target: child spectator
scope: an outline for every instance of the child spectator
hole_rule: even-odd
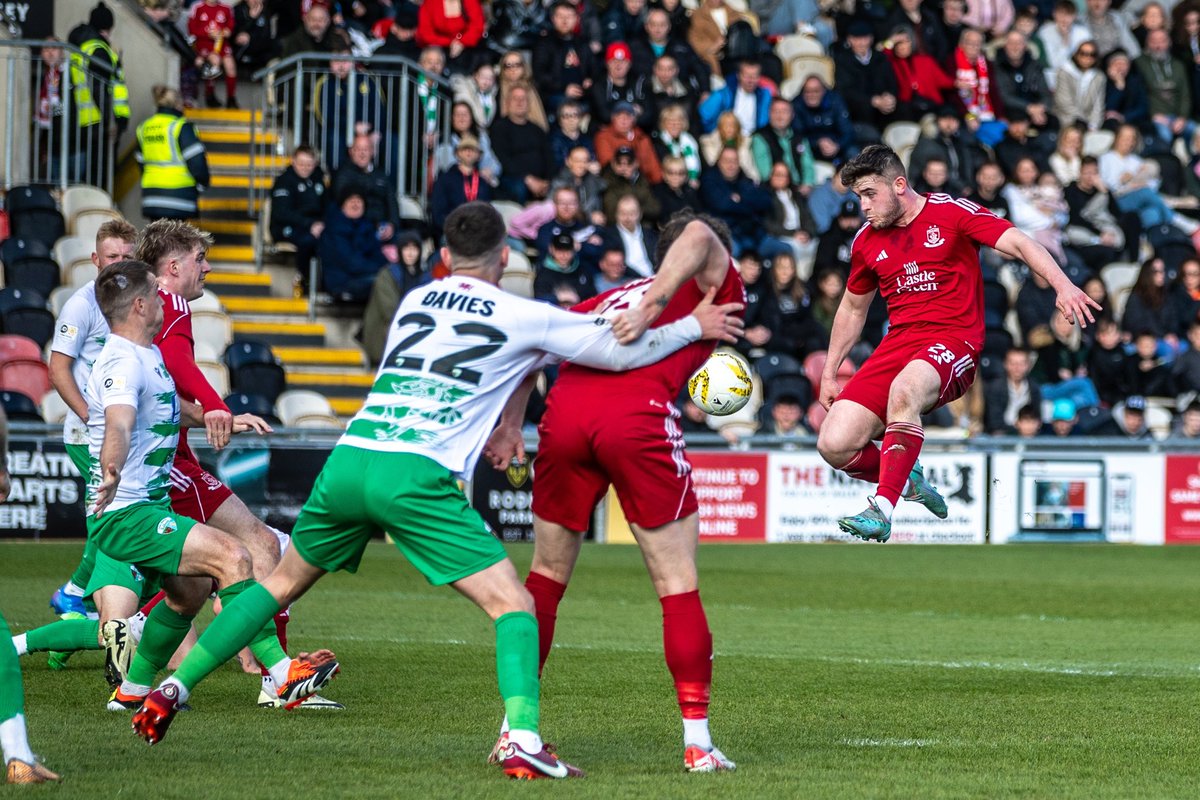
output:
[[[231,45],[235,17],[231,8],[215,0],[203,0],[194,6],[188,24],[188,32],[194,38],[195,64],[205,81],[206,91],[205,97],[208,107],[218,109],[221,105],[215,93],[214,82],[224,69],[226,93],[226,108],[235,109],[239,107],[236,99],[237,85],[237,72]]]
[[[1099,395],[1102,404],[1112,408],[1129,390],[1127,378],[1129,371],[1126,364],[1131,358],[1125,351],[1120,329],[1116,322],[1110,318],[1103,318],[1098,322],[1093,346],[1088,355],[1088,373]]]
[[[1171,367],[1167,360],[1158,355],[1158,340],[1153,332],[1144,331],[1136,335],[1134,341],[1135,357],[1126,362],[1127,378],[1129,388],[1138,395],[1147,396],[1171,396],[1172,392]]]

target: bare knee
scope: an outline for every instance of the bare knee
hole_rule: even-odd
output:
[[[224,575],[218,577],[223,587],[253,578],[253,561],[248,550],[240,543],[230,537],[224,537],[221,571]]]

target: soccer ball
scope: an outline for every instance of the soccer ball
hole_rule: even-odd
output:
[[[694,373],[688,382],[688,391],[694,403],[708,414],[722,416],[734,413],[744,407],[751,397],[752,383],[749,364],[738,354],[725,351],[712,353],[703,366]]]

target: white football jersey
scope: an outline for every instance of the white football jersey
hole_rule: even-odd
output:
[[[142,347],[116,334],[112,333],[96,361],[84,393],[89,409],[89,451],[94,482],[103,479],[99,461],[105,433],[105,409],[115,405],[133,406],[138,410],[126,463],[120,466],[121,479],[115,497],[107,510],[117,510],[139,502],[166,500],[170,487],[169,478],[179,437],[180,407],[174,382],[167,371],[157,346]]]
[[[393,320],[381,366],[363,407],[352,420],[339,444],[377,451],[414,453],[426,456],[458,474],[470,474],[508,398],[527,373],[548,355],[598,368],[628,369],[652,363],[700,337],[700,325],[693,316],[650,331],[631,346],[619,346],[605,319],[514,296],[489,283],[470,277],[452,276],[421,287],[405,296]]]
[[[73,358],[72,376],[80,392],[84,392],[93,368],[93,364],[103,348],[110,333],[110,328],[97,303],[94,279],[78,290],[67,300],[57,321],[51,350]],[[89,442],[87,424],[69,409],[64,424],[64,444],[87,446]]]

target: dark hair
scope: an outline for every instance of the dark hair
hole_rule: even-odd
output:
[[[458,207],[447,217],[444,227],[446,245],[452,255],[452,267],[472,268],[486,266],[497,258],[504,245],[507,232],[503,217],[488,203],[473,201]]]
[[[1195,411],[1200,412],[1200,399],[1193,399],[1184,409],[1184,413]]]
[[[105,268],[96,279],[95,288],[97,303],[109,325],[125,320],[128,315],[133,302],[138,297],[145,297],[156,291],[157,281],[153,268],[147,262],[132,259],[117,262]]]
[[[1162,262],[1159,258],[1153,257],[1143,262],[1130,293],[1137,296],[1152,310],[1157,311],[1163,308],[1166,300],[1166,283],[1162,286],[1154,285],[1155,267],[1155,262]]]
[[[1086,155],[1081,158],[1081,166],[1099,166],[1098,158],[1092,155]]]
[[[888,181],[906,175],[905,169],[899,157],[889,146],[881,144],[872,144],[863,149],[861,153],[847,162],[843,168],[841,180],[847,186],[853,186],[861,179],[874,176],[878,176]]]
[[[728,225],[720,219],[707,214],[696,212],[689,208],[685,208],[673,215],[660,232],[654,256],[655,266],[661,265],[670,248],[690,223],[694,221],[699,221],[705,224],[713,231],[727,252],[732,253],[732,238]]]
[[[1040,422],[1041,420],[1040,414],[1037,408],[1031,403],[1026,403],[1020,407],[1017,413],[1017,419],[1034,419]]]
[[[451,116],[451,125],[453,125],[453,111],[460,106],[464,107],[468,110],[469,124],[467,132],[476,137],[476,139],[481,139],[480,130],[470,106],[467,102],[459,100],[452,103]]]
[[[1053,11],[1065,11],[1073,14],[1078,15],[1078,10],[1073,0],[1058,0],[1054,5]]]
[[[300,155],[307,155],[316,158],[316,151],[310,144],[301,144],[295,148],[292,154],[293,158]]]

